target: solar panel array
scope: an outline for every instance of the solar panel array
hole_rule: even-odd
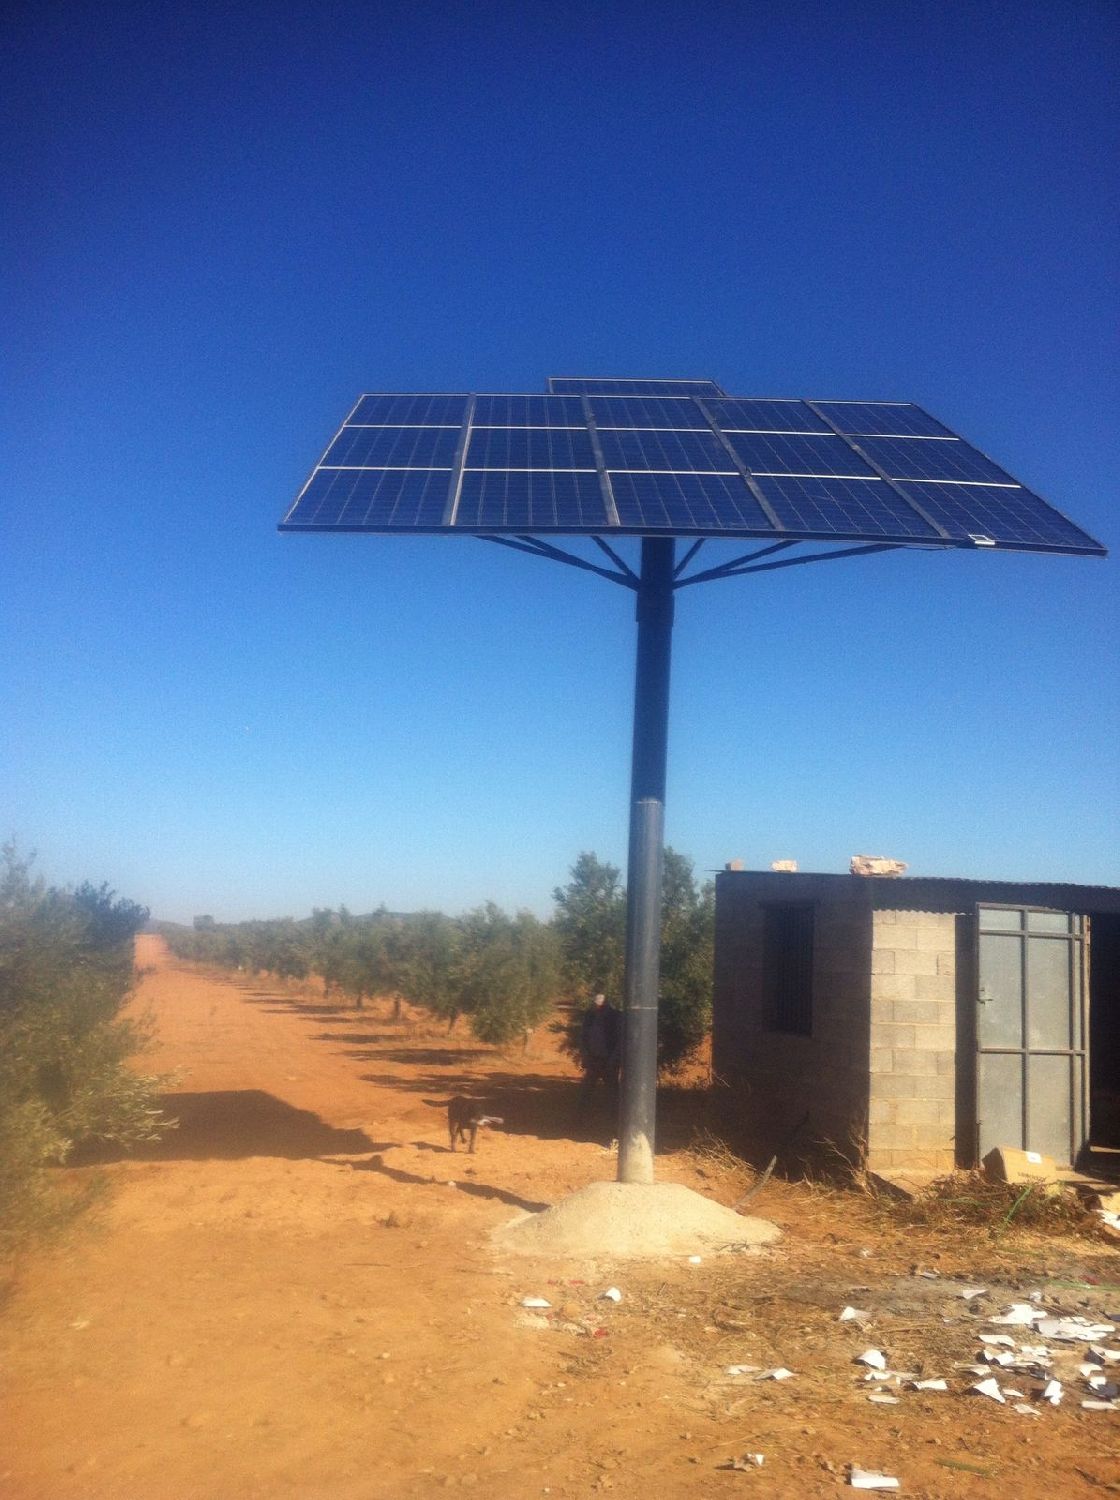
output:
[[[975,448],[912,403],[730,398],[712,381],[630,381],[557,377],[546,394],[374,394],[361,396],[281,524],[287,531],[462,532],[485,534],[596,534],[675,535],[999,547],[1102,554],[1102,546]]]

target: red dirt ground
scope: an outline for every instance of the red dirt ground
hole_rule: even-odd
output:
[[[464,1488],[494,1500],[584,1497],[825,1496],[846,1490],[848,1464],[898,1475],[906,1496],[1092,1496],[1120,1489],[1120,1416],[1080,1410],[1080,1393],[1032,1418],[974,1396],[905,1392],[899,1406],[871,1405],[851,1360],[868,1344],[887,1349],[893,1367],[944,1375],[976,1352],[975,1323],[945,1280],[953,1275],[992,1288],[993,1308],[1034,1286],[1069,1311],[1120,1311],[1120,1255],[1091,1241],[941,1236],[892,1226],[862,1197],[772,1180],[747,1210],[778,1222],[786,1238],[774,1252],[655,1262],[542,1263],[495,1255],[486,1238],[493,1226],[614,1172],[607,1144],[576,1121],[574,1071],[543,1033],[526,1054],[503,1054],[378,1006],[359,1012],[316,1003],[312,988],[203,973],[172,961],[159,938],[143,937],[138,1005],[153,1015],[158,1043],[144,1068],[180,1071],[172,1107],[182,1125],[141,1158],[69,1170],[75,1181],[106,1173],[110,1190],[97,1214],[21,1266],[0,1326],[0,1373],[7,1409],[0,1492],[11,1500],[398,1500]],[[658,1173],[731,1204],[750,1178],[717,1152],[685,1149],[691,1121],[704,1118],[702,1089],[667,1098]],[[485,1134],[475,1157],[449,1154],[439,1101],[462,1089],[493,1099],[507,1129]],[[790,1367],[794,1380],[760,1383],[724,1376],[728,1363]],[[744,1474],[719,1467],[745,1450],[765,1453],[764,1469]],[[846,1301],[874,1313],[866,1331],[836,1320]],[[554,1309],[542,1319],[521,1309],[522,1296],[545,1295]],[[618,1306],[597,1299],[610,1283],[624,1292]]]

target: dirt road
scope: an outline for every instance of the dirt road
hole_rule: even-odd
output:
[[[852,1357],[870,1342],[889,1349],[893,1367],[940,1374],[976,1353],[975,1332],[948,1278],[959,1275],[1011,1301],[1014,1286],[1081,1283],[1060,1295],[1098,1308],[1120,1300],[1120,1256],[1085,1242],[1020,1241],[994,1250],[884,1229],[860,1199],[773,1182],[751,1206],[787,1231],[777,1252],[675,1262],[560,1264],[497,1257],[487,1242],[492,1227],[614,1172],[604,1140],[575,1120],[573,1070],[544,1035],[526,1055],[506,1056],[376,1007],[360,1012],[315,1003],[312,992],[200,974],[171,961],[159,938],[141,938],[139,1005],[153,1013],[159,1043],[145,1067],[180,1070],[173,1108],[182,1125],[143,1158],[75,1170],[108,1173],[111,1191],[93,1219],[25,1266],[0,1324],[0,1371],[7,1414],[0,1465],[0,1494],[15,1500],[422,1499],[462,1487],[495,1500],[593,1496],[835,1495],[845,1488],[847,1464],[898,1474],[908,1496],[1095,1495],[1120,1486],[1120,1417],[1081,1410],[1077,1398],[1029,1417],[976,1397],[908,1392],[898,1405],[871,1405]],[[495,1100],[507,1129],[486,1134],[475,1157],[449,1154],[439,1101],[464,1088]],[[659,1160],[660,1174],[730,1203],[745,1180],[715,1158],[676,1148]],[[726,1376],[730,1363],[790,1367],[796,1376],[779,1384]],[[664,1143],[686,1138],[692,1100],[670,1101]],[[765,1469],[745,1475],[719,1466],[746,1450],[765,1453]],[[846,1301],[873,1311],[867,1331],[836,1323]],[[527,1294],[554,1304],[544,1316],[521,1308]],[[617,1307],[597,1297],[612,1282],[624,1291]],[[913,1276],[917,1258],[939,1277]]]

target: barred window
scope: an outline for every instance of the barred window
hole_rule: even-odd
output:
[[[812,994],[814,910],[810,904],[767,905],[763,909],[763,1021],[768,1030],[807,1036],[812,1035]]]

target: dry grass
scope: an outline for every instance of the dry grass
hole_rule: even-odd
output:
[[[1074,1193],[1052,1189],[1041,1183],[1009,1184],[990,1181],[981,1171],[951,1174],[932,1182],[923,1192],[911,1198],[898,1198],[866,1188],[881,1216],[895,1225],[921,1228],[947,1233],[961,1230],[982,1231],[992,1237],[1018,1230],[1057,1235],[1074,1234],[1094,1239],[1104,1239],[1100,1220]]]

